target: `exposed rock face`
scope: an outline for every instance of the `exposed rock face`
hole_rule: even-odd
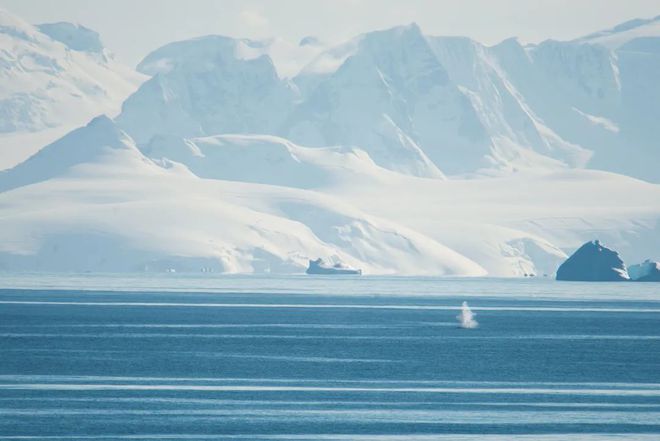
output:
[[[642,263],[633,265],[629,268],[629,274],[631,279],[635,281],[644,282],[660,282],[660,263],[651,260],[647,260]]]
[[[617,252],[601,245],[599,241],[595,240],[584,244],[559,267],[556,278],[557,280],[570,281],[626,281],[630,280],[626,267]]]
[[[361,275],[363,272],[359,269],[355,269],[347,267],[339,263],[334,265],[330,265],[325,262],[320,258],[309,261],[309,265],[306,271],[307,274],[327,275]]]

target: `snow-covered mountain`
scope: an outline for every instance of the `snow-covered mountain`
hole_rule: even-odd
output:
[[[283,138],[264,135],[217,135],[211,137],[186,139],[169,136],[155,136],[142,151],[153,160],[162,161],[172,160],[185,165],[197,176],[204,178],[258,183],[299,188],[319,188],[335,183],[363,181],[377,181],[384,182],[397,176],[397,174],[376,165],[363,150],[338,147],[314,148],[299,146]]]
[[[4,269],[137,271],[173,269],[193,271],[204,269],[225,272],[303,272],[310,257],[318,256],[330,261],[340,261],[362,268],[369,274],[400,273],[473,275],[486,274],[479,265],[428,237],[392,222],[371,216],[327,194],[290,188],[201,179],[176,163],[158,165],[142,155],[132,140],[107,117],[100,117],[39,152],[29,160],[14,169],[0,173],[0,205],[3,215],[0,221],[0,267]]]
[[[490,48],[467,38],[426,36],[416,24],[363,34],[332,48],[311,37],[294,46],[275,38],[262,41],[209,36],[168,44],[145,57],[135,72],[121,70],[101,45],[98,35],[85,27],[63,23],[33,27],[5,14],[0,29],[2,43],[0,73],[12,81],[0,83],[2,94],[28,97],[26,106],[0,105],[9,114],[7,137],[23,131],[48,138],[36,154],[0,175],[0,269],[138,271],[302,272],[309,259],[319,258],[363,269],[365,274],[477,275],[515,276],[552,273],[576,246],[597,237],[617,249],[628,262],[659,258],[660,240],[660,125],[656,122],[660,104],[660,48],[653,34],[656,20],[632,22],[602,33],[569,42],[548,41],[527,47],[512,38]],[[54,142],[52,130],[63,130],[77,121],[77,128]],[[135,88],[115,117],[118,102]],[[602,43],[612,36],[620,37],[617,44]]]
[[[173,135],[185,137],[225,133],[273,133],[293,104],[294,92],[286,82],[280,79],[270,57],[262,53],[263,45],[259,42],[216,36],[210,36],[197,39],[169,44],[147,56],[138,66],[138,70],[152,76],[138,91],[126,100],[117,121],[140,143],[148,142],[154,135]]]
[[[145,77],[114,60],[111,54],[103,48],[98,34],[84,27],[67,23],[58,23],[33,26],[4,10],[0,9],[0,169],[12,166],[24,159],[39,148],[99,114],[116,114],[125,98],[134,91]]]
[[[302,272],[308,259],[317,256],[362,268],[366,274],[511,275],[552,273],[566,256],[564,251],[594,234],[619,248],[624,256],[634,261],[659,249],[660,206],[648,202],[660,200],[660,186],[613,174],[583,170],[494,178],[449,180],[427,179],[388,171],[372,163],[364,152],[300,147],[280,138],[253,136],[222,136],[188,140],[154,139],[150,151],[157,160],[148,159],[129,136],[107,117],[100,117],[45,148],[16,168],[0,173],[0,266],[5,269],[139,271],[152,270],[247,272]],[[242,174],[237,171],[252,164],[255,168]]]
[[[506,63],[511,55],[511,67],[517,74],[518,64],[527,65],[528,59],[523,48],[514,40],[506,41],[494,48],[488,48],[470,39],[461,37],[428,37],[429,42],[439,60],[448,70],[450,77],[469,99],[490,141],[487,153],[492,159],[494,167],[501,171],[531,170],[541,168],[553,169],[565,167],[583,167],[588,161],[592,153],[562,139],[537,115],[533,106],[513,81],[514,77],[506,68]]]
[[[613,28],[597,32],[575,40],[582,43],[597,44],[612,49],[618,49],[630,43],[634,46],[642,46],[651,43],[655,40],[660,39],[660,15],[653,18],[645,19],[634,19],[618,25]]]
[[[211,36],[170,44],[151,53],[140,65],[138,70],[154,77],[125,102],[119,123],[142,146],[158,135],[172,135],[184,138],[230,134],[276,135],[309,147],[343,146],[364,149],[376,164],[391,170],[417,176],[498,175],[520,172],[586,167],[619,172],[658,183],[660,177],[653,160],[659,160],[657,115],[659,103],[660,87],[655,79],[660,65],[660,45],[652,35],[655,22],[640,22],[633,40],[614,49],[600,45],[600,39],[587,37],[571,42],[546,41],[538,45],[524,46],[512,38],[490,48],[466,38],[425,36],[416,24],[361,35],[340,45],[322,50],[295,77],[281,75],[273,58],[273,40],[259,41]],[[635,26],[627,24],[627,36]]]
[[[311,146],[338,145],[355,145],[365,149],[376,163],[393,170],[420,176],[440,176],[440,169],[452,173],[471,170],[485,165],[484,158],[489,142],[477,117],[467,98],[450,80],[445,69],[434,54],[418,26],[411,25],[388,30],[365,34],[348,43],[351,52],[343,53],[344,61],[334,70],[320,70],[316,65],[322,61],[317,59],[302,72],[303,82],[316,84],[296,107],[288,119],[281,133],[295,141]],[[324,53],[320,59],[329,58]]]
[[[660,87],[656,79],[660,60],[658,54],[609,50],[603,46],[576,42],[547,41],[536,46],[524,47],[512,39],[497,46],[493,49],[510,82],[537,119],[541,121],[563,145],[572,146],[588,153],[586,165],[591,168],[613,171],[655,182],[660,182],[659,170],[652,165],[660,159],[658,144],[658,128],[652,115],[658,112]]]

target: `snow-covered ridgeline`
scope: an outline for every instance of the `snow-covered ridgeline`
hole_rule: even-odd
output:
[[[310,259],[320,258],[363,269],[365,274],[478,275],[551,275],[576,245],[597,237],[616,247],[630,262],[653,256],[660,247],[660,187],[614,173],[581,169],[586,164],[655,180],[653,138],[659,129],[649,118],[660,99],[651,42],[630,51],[628,44],[614,51],[589,42],[546,42],[537,46],[523,46],[513,39],[489,48],[465,38],[426,37],[415,24],[361,35],[342,45],[326,50],[314,41],[298,52],[273,39],[265,42],[210,36],[168,45],[147,56],[138,69],[150,78],[124,102],[119,116],[94,101],[94,88],[82,90],[77,98],[111,117],[100,117],[42,149],[29,160],[0,174],[0,268],[50,270],[280,272],[302,272]],[[28,57],[9,59],[7,91],[18,91],[23,83],[40,85],[54,74],[56,90],[80,86],[79,71],[98,80],[97,69],[113,70],[115,66],[93,31],[67,24],[35,27],[5,17],[0,36],[16,45],[14,53],[39,50],[56,61],[26,70]],[[44,123],[27,133],[43,143],[68,131],[64,122],[47,123],[45,116],[17,120]],[[292,65],[281,68],[287,52],[311,60],[296,76]],[[57,105],[76,107],[55,97],[40,108],[57,116]],[[86,106],[81,106],[72,119],[84,117]],[[29,89],[26,95],[41,99],[40,92]],[[619,148],[634,145],[635,156]],[[63,52],[66,63],[54,57]]]
[[[4,10],[0,10],[0,169],[11,167],[28,157],[32,153],[76,127],[85,124],[92,118],[100,114],[116,115],[126,97],[133,93],[146,77],[116,61],[110,52],[104,49],[97,33],[81,26],[68,23],[58,23],[33,26]]]

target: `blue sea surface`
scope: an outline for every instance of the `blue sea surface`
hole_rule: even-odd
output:
[[[660,284],[610,283],[561,283],[548,280],[321,277],[213,277],[170,275],[166,277],[89,275],[6,275],[0,283],[0,439],[61,440],[181,439],[190,440],[417,440],[448,439],[471,440],[660,439]],[[475,329],[460,329],[456,318],[462,302],[467,300],[480,325]]]

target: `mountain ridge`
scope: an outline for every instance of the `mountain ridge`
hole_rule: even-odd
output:
[[[84,124],[97,115],[106,113],[114,116],[119,110],[122,101],[136,89],[144,76],[117,62],[101,44],[101,40],[95,32],[73,24],[61,23],[45,25],[42,30],[0,8],[0,114],[0,169],[11,167],[29,156],[41,147],[54,141],[63,134]]]
[[[421,176],[500,175],[530,170],[590,167],[618,172],[657,182],[660,174],[650,165],[659,153],[653,148],[656,128],[650,121],[641,126],[636,121],[645,121],[654,105],[651,97],[660,90],[656,84],[648,98],[636,94],[633,74],[627,74],[634,60],[636,71],[641,61],[594,44],[548,40],[536,45],[524,45],[510,39],[489,48],[465,37],[427,37],[416,24],[366,33],[320,53],[292,79],[278,77],[272,58],[265,52],[245,54],[241,46],[266,47],[257,41],[217,36],[208,36],[167,45],[144,58],[142,69],[157,62],[179,67],[176,75],[164,69],[150,81],[163,83],[158,92],[148,92],[146,86],[126,103],[133,103],[141,93],[143,102],[125,108],[118,121],[143,144],[152,136],[160,132],[187,138],[223,134],[258,134],[280,136],[302,145],[321,147],[340,145],[362,148],[378,164],[395,171]],[[200,75],[195,54],[216,52],[223,53],[222,60],[246,78],[243,82],[213,67],[214,82],[207,87],[185,79],[191,75]],[[206,105],[207,112],[186,109],[192,94],[213,97],[215,104]],[[148,100],[159,102],[167,119],[147,123],[154,113]],[[623,157],[622,145],[637,145],[644,155]],[[240,103],[224,90],[244,90]],[[259,59],[266,61],[267,69],[249,65]],[[653,70],[655,58],[641,62]],[[152,128],[142,135],[137,132],[148,126]],[[168,100],[152,98],[167,93]],[[207,69],[210,57],[202,57]]]
[[[660,59],[651,40],[612,50],[597,43],[549,41],[526,46],[512,38],[490,48],[467,38],[427,36],[413,24],[360,35],[333,48],[319,42],[292,49],[276,38],[261,41],[210,36],[169,44],[147,56],[138,69],[152,75],[123,101],[120,115],[93,104],[83,126],[63,133],[32,156],[0,174],[0,267],[11,270],[100,271],[213,271],[233,273],[303,272],[309,260],[321,259],[363,269],[365,274],[492,276],[551,275],[576,245],[597,237],[610,243],[631,261],[641,261],[660,249],[660,189],[656,164],[660,126],[655,122],[660,96],[656,72],[660,72]],[[97,67],[113,61],[95,52],[96,37],[83,29],[60,24],[51,29],[76,50],[24,23],[0,18],[0,39],[13,42],[25,54],[45,55],[9,61],[9,69],[22,67],[74,79],[77,68],[58,59],[60,53]],[[21,90],[21,78],[0,85],[11,93]],[[306,57],[311,61],[294,76],[286,75]],[[26,38],[34,38],[37,52],[27,52]],[[286,69],[277,64],[291,56]],[[27,98],[40,98],[28,89]]]

